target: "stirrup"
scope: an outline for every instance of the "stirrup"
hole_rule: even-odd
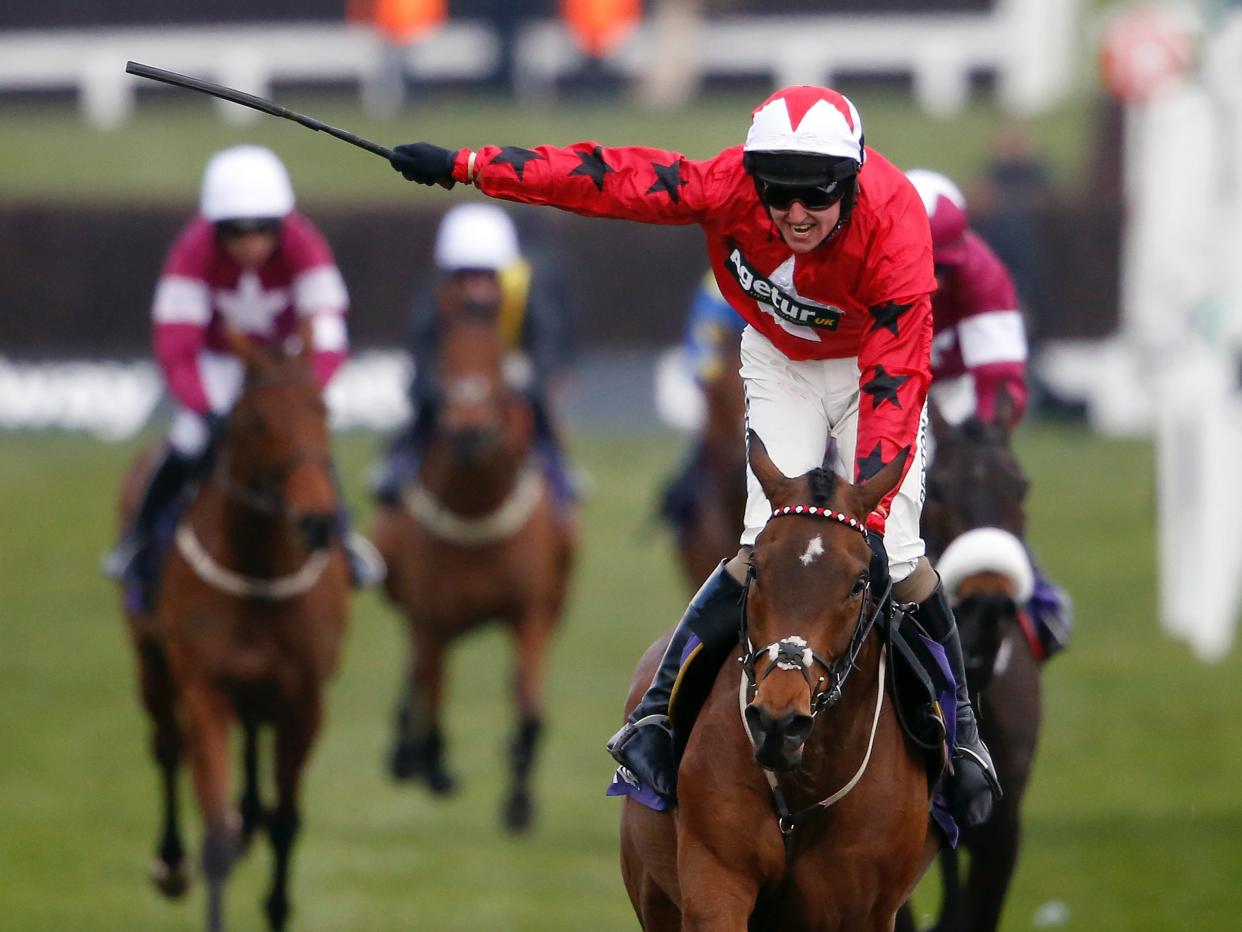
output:
[[[126,536],[100,558],[99,569],[104,576],[115,581],[120,581],[127,577],[133,568],[143,548],[142,543],[131,536]]]

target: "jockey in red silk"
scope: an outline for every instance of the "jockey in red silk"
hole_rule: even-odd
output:
[[[1012,278],[1003,263],[969,226],[965,199],[959,188],[946,176],[922,168],[906,172],[928,210],[938,288],[933,298],[934,335],[932,350],[933,383],[930,395],[943,417],[955,424],[973,416],[986,423],[995,419],[997,395],[1003,386],[1014,406],[1009,429],[1015,428],[1025,412],[1028,396],[1026,369],[1028,354],[1024,323]],[[1026,605],[1027,615],[1034,623],[1039,642],[1032,644],[1041,662],[1067,646],[1072,628],[1072,605],[1069,595],[1045,576],[1033,555],[1029,554],[1034,576],[1033,593]]]
[[[831,439],[838,452],[837,470],[853,482],[867,478],[908,449],[904,478],[866,520],[873,549],[872,586],[882,592],[891,574],[895,599],[915,603],[922,627],[942,642],[959,678],[956,765],[948,788],[951,806],[971,825],[986,818],[998,786],[969,702],[955,621],[926,557],[918,529],[924,458],[922,444],[932,336],[931,294],[936,289],[927,216],[917,193],[900,170],[864,144],[862,119],[849,99],[829,88],[804,86],[781,89],[755,109],[745,143],[702,161],[653,147],[605,147],[590,141],[562,148],[498,146],[452,151],[424,142],[396,148],[391,162],[407,179],[426,184],[470,183],[488,195],[526,203],[551,205],[580,214],[664,224],[698,224],[705,232],[713,274],[725,298],[747,323],[741,350],[749,423],[783,473],[795,476],[822,465]],[[608,749],[632,777],[667,799],[673,798],[676,767],[668,704],[682,661],[719,663],[737,644],[737,606],[752,545],[771,510],[752,474],[740,551],[708,578],[677,626],[651,686]]]
[[[261,345],[279,345],[298,334],[300,320],[309,320],[314,344],[314,376],[322,389],[346,359],[349,347],[345,318],[349,303],[345,285],[326,241],[310,221],[294,209],[295,196],[285,167],[270,149],[246,145],[220,151],[207,163],[197,215],[184,227],[168,253],[152,306],[154,351],[168,387],[177,403],[164,459],[152,476],[134,525],[105,561],[105,571],[117,578],[127,575],[149,544],[156,520],[205,464],[217,430],[241,392],[245,366],[230,350],[223,331],[230,326]],[[351,534],[348,547],[356,583],[373,581],[378,569],[368,543]]]

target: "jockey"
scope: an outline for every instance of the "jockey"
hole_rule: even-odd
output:
[[[562,517],[567,517],[577,495],[552,415],[549,394],[550,384],[563,366],[567,352],[567,311],[561,290],[544,269],[537,269],[522,255],[515,227],[505,210],[488,203],[468,203],[451,208],[441,220],[433,252],[439,283],[481,275],[495,279],[501,295],[499,325],[506,345],[505,374],[510,386],[528,397],[534,418],[533,450]],[[437,365],[440,327],[434,289],[428,289],[416,299],[409,323],[409,349],[414,361],[414,376],[408,391],[413,415],[408,427],[394,438],[371,483],[373,495],[382,503],[393,508],[399,504],[402,485],[416,478],[419,461],[435,423],[435,404],[438,392]]]
[[[1028,355],[1023,318],[1011,276],[999,258],[968,225],[965,199],[958,187],[946,176],[922,168],[907,171],[929,215],[938,290],[933,298],[932,388],[929,395],[944,418],[955,425],[972,416],[988,424],[996,418],[998,394],[1004,389],[1012,403],[1011,430],[1021,420],[1027,401],[1026,367]],[[1029,617],[1035,622],[1044,660],[1067,645],[1071,629],[1072,608],[1068,595],[1045,577],[1033,559],[1034,592],[1027,604]]]
[[[580,214],[667,224],[699,224],[705,232],[711,268],[724,297],[747,322],[740,347],[749,427],[762,439],[777,467],[791,477],[822,466],[830,440],[835,440],[841,472],[853,481],[865,480],[908,449],[903,479],[866,520],[873,553],[872,590],[883,593],[891,576],[894,599],[909,604],[922,627],[943,645],[958,681],[955,765],[946,789],[953,812],[972,826],[986,819],[1000,788],[971,706],[955,619],[919,536],[924,460],[925,397],[930,383],[931,296],[936,287],[926,212],[906,177],[879,153],[864,146],[862,121],[851,101],[828,87],[799,86],[780,89],[754,110],[745,143],[701,161],[649,147],[606,147],[591,141],[564,148],[497,146],[451,151],[425,142],[397,147],[390,162],[406,179],[429,185],[473,184],[490,196],[560,207]],[[740,550],[706,580],[677,626],[649,688],[623,728],[607,744],[614,757],[644,784],[669,800],[675,795],[676,759],[668,707],[683,660],[720,664],[737,645],[739,604],[751,549],[771,510],[754,474],[748,474],[748,500]]]
[[[104,560],[104,572],[118,580],[141,565],[137,558],[151,545],[157,519],[206,466],[215,436],[241,391],[245,366],[228,348],[223,329],[230,325],[261,344],[279,344],[297,333],[300,319],[312,321],[315,379],[323,389],[347,357],[348,341],[345,319],[348,303],[345,285],[327,243],[310,221],[294,209],[295,195],[285,168],[273,151],[246,144],[215,153],[205,169],[198,214],[184,227],[166,258],[152,306],[155,354],[176,404],[163,459],[152,474],[132,526]],[[364,586],[383,577],[382,561],[369,542],[357,534],[344,533],[353,583]],[[342,532],[349,528],[344,500],[340,495]]]

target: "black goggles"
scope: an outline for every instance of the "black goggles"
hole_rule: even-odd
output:
[[[226,238],[235,238],[250,233],[267,233],[274,234],[280,231],[281,223],[281,218],[248,218],[219,221],[214,225],[219,235]]]
[[[809,211],[824,210],[836,204],[846,193],[847,185],[839,181],[832,181],[824,185],[810,186],[789,186],[760,180],[758,187],[761,200],[766,206],[780,210],[788,210],[795,201],[801,202],[804,208]]]

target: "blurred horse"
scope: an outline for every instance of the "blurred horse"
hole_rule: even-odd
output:
[[[755,543],[740,617],[743,651],[719,673],[690,736],[678,772],[678,811],[655,812],[629,797],[622,802],[621,853],[624,882],[642,927],[649,932],[683,929],[876,930],[891,930],[896,911],[933,858],[938,839],[929,830],[929,792],[925,764],[903,734],[885,688],[887,653],[882,637],[872,636],[884,594],[871,592],[868,573],[870,556],[862,521],[899,480],[906,453],[858,487],[821,468],[791,480],[777,471],[757,435],[749,434],[749,463],[775,512]],[[633,679],[626,711],[637,704],[663,651],[665,637],[648,649]]]
[[[404,497],[404,507],[379,511],[373,537],[390,568],[385,583],[387,595],[408,621],[410,653],[390,765],[396,779],[422,779],[435,794],[451,793],[456,783],[444,765],[444,740],[440,725],[445,652],[451,641],[484,623],[499,620],[508,627],[517,645],[513,684],[518,723],[510,748],[510,785],[503,811],[503,822],[512,832],[527,829],[533,818],[529,776],[543,724],[544,659],[563,605],[574,549],[572,523],[557,514],[550,491],[532,456],[532,410],[528,401],[507,387],[502,369],[504,349],[497,317],[500,295],[493,277],[469,277],[445,282],[438,299],[442,325],[438,361],[439,396],[435,407],[433,432],[419,466],[417,483]]]
[[[324,684],[335,668],[347,623],[347,564],[338,540],[337,497],[332,476],[326,408],[311,372],[309,331],[303,329],[301,353],[288,359],[267,354],[238,333],[228,333],[230,345],[246,364],[245,386],[230,416],[211,471],[177,526],[150,613],[131,600],[125,604],[130,633],[137,653],[142,697],[153,724],[153,746],[164,782],[164,824],[152,875],[163,894],[179,896],[189,879],[176,813],[177,771],[183,753],[191,761],[196,794],[205,826],[201,865],[209,886],[207,928],[221,929],[223,885],[237,853],[258,827],[265,825],[274,851],[273,881],[264,907],[272,929],[284,928],[290,909],[287,888],[290,854],[300,821],[298,795],[301,774],[322,720]],[[275,729],[275,807],[264,809],[258,781],[258,735],[265,724]],[[238,721],[244,730],[244,787],[238,812],[229,799],[230,729]],[[123,489],[123,511],[135,508],[143,470],[151,466],[149,452],[134,465]]]
[[[973,702],[980,711],[980,732],[990,748],[1004,792],[987,823],[974,829],[962,829],[961,843],[971,855],[969,874],[963,885],[956,851],[945,848],[940,857],[944,895],[936,932],[988,932],[997,928],[1019,849],[1021,805],[1033,762],[1041,719],[1040,663],[1030,643],[1034,635],[1024,611],[1016,580],[1022,573],[998,572],[992,556],[975,569],[946,579],[946,590],[953,600]],[[1002,390],[994,420],[988,424],[972,418],[954,427],[931,406],[935,445],[933,461],[927,472],[927,497],[922,516],[922,529],[929,553],[939,560],[954,541],[967,542],[962,535],[982,529],[998,529],[1014,536],[1019,561],[1026,557],[1019,545],[1025,532],[1024,502],[1029,485],[1010,445],[1011,401]],[[904,910],[900,929],[914,930],[913,918]]]
[[[673,527],[684,576],[694,591],[716,569],[721,559],[736,551],[737,542],[743,523],[747,489],[744,435],[745,397],[740,374],[740,340],[733,334],[720,348],[721,357],[713,366],[719,370],[702,380],[705,420],[690,463],[670,483],[665,492],[663,514]]]

